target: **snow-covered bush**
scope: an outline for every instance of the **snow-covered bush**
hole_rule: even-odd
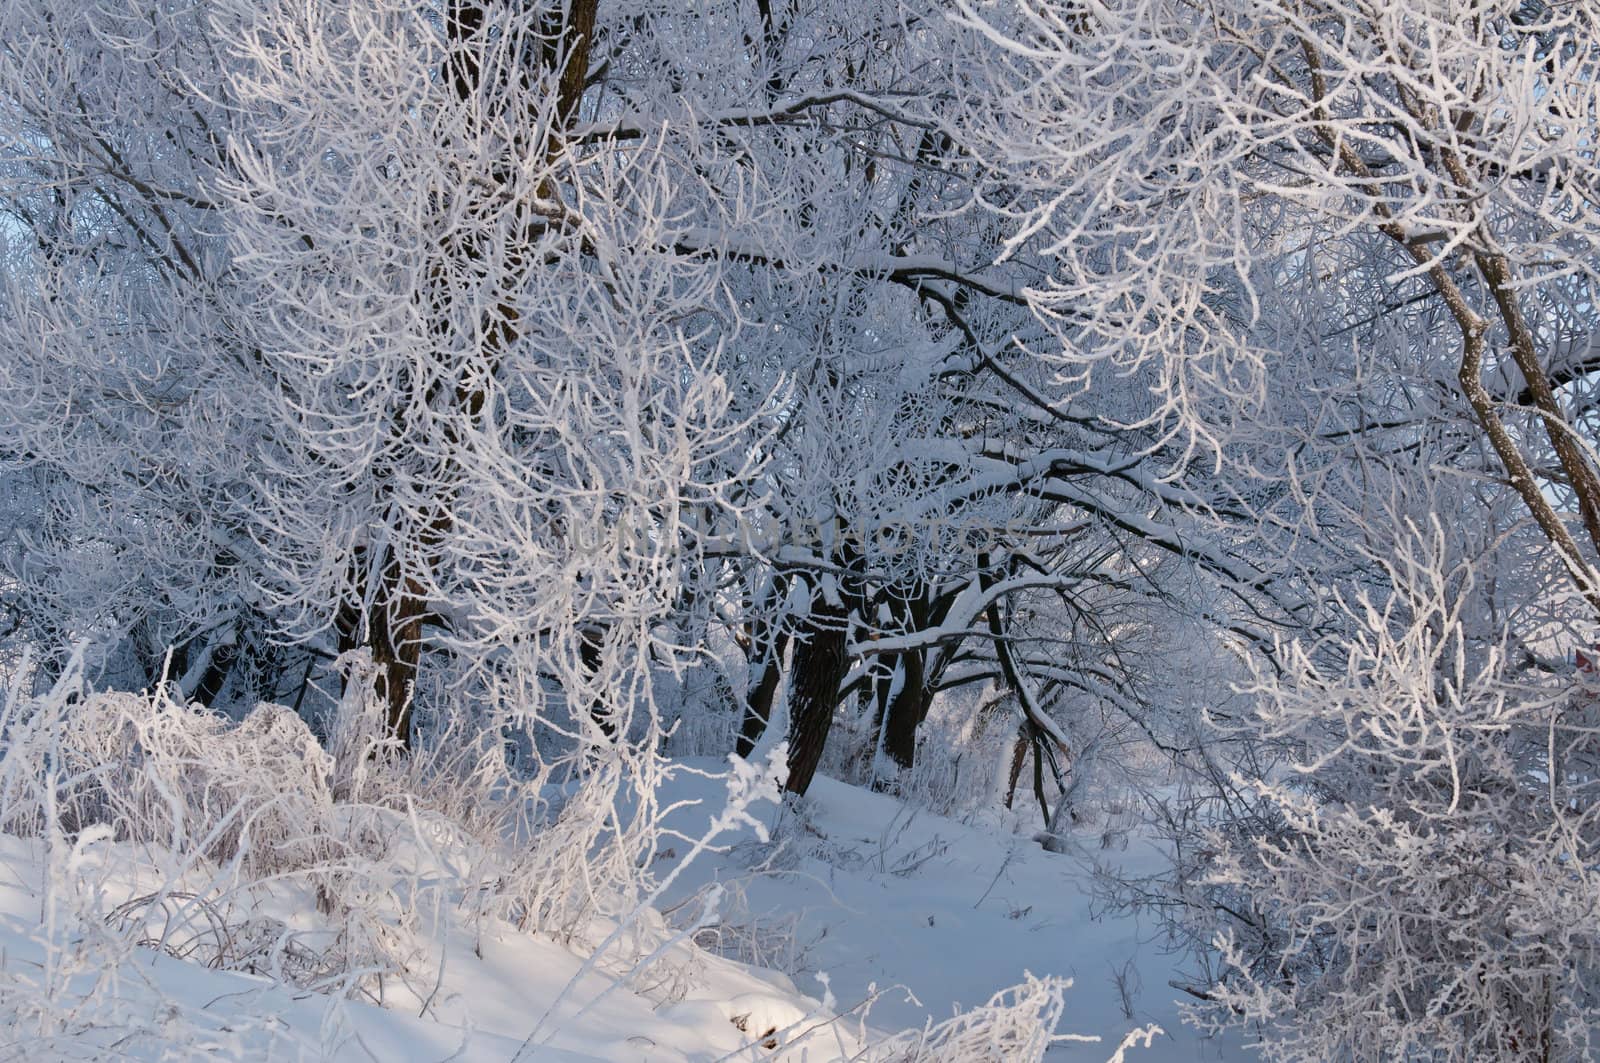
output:
[[[331,749],[325,751],[300,719],[280,706],[263,704],[238,723],[165,694],[88,693],[75,664],[47,695],[32,699],[13,689],[0,730],[0,822],[7,833],[71,843],[90,837],[138,854],[144,870],[124,883],[106,915],[134,938],[215,966],[267,973],[323,988],[370,992],[379,975],[391,975],[421,991],[432,963],[428,942],[448,924],[496,919],[594,948],[613,923],[631,928],[605,942],[610,965],[647,955],[671,932],[657,920],[642,918],[661,809],[615,772],[598,771],[562,786],[558,803],[549,798],[551,776],[516,772],[496,742],[462,728],[459,743],[442,743],[410,758],[398,759],[370,685],[351,682]],[[290,926],[265,899],[301,897],[302,911],[320,913],[310,926]],[[727,829],[762,791],[745,785],[733,797]],[[357,654],[350,667],[368,666]]]
[[[1208,888],[1217,913],[1233,913],[1219,942],[1227,971],[1205,1016],[1214,1024],[1260,1023],[1266,1057],[1277,1060],[1377,1059],[1586,1059],[1600,1007],[1600,802],[1600,704],[1592,677],[1532,675],[1509,662],[1503,646],[1473,636],[1476,574],[1471,565],[1450,565],[1438,526],[1401,534],[1389,563],[1390,591],[1345,602],[1352,633],[1333,646],[1285,645],[1285,675],[1262,674],[1245,692],[1257,707],[1251,730],[1292,750],[1286,769],[1269,778],[1236,781],[1256,796],[1275,822],[1244,831],[1244,821],[1218,830]]]
[[[985,1005],[967,1010],[937,1024],[929,1023],[924,1029],[907,1032],[885,1044],[874,1046],[865,1058],[879,1063],[1038,1063],[1053,1044],[1080,1038],[1057,1034],[1058,1025],[1066,1009],[1065,998],[1071,979],[1037,978],[1029,975],[1024,982],[995,994]]]

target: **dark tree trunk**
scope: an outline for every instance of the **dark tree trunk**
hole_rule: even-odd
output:
[[[929,713],[937,682],[947,651],[928,647],[921,647],[894,654],[889,685],[897,671],[900,676],[900,689],[890,698],[885,686],[879,711],[884,750],[903,771],[915,766],[917,732]],[[924,632],[943,624],[959,593],[956,589],[934,596],[926,585],[919,582],[913,592],[898,603],[891,597],[891,607],[899,614],[897,632]]]
[[[1026,732],[1026,727],[1021,727],[1018,732],[1013,748],[1008,776],[1008,784],[1003,806],[1008,810],[1012,808],[1021,773],[1029,747],[1029,738]]]
[[[173,649],[167,666],[169,680],[176,680],[180,690],[189,701],[212,707],[241,655],[239,649],[230,637],[228,628],[196,635]]]
[[[754,682],[747,681],[747,693],[741,719],[736,749],[739,756],[748,758],[766,730],[775,698],[782,676],[782,657],[790,635],[777,628],[766,618],[765,610],[772,608],[788,587],[787,577],[780,573],[774,577],[772,583],[758,591],[750,605],[753,616],[746,633],[739,641],[745,652],[748,665],[748,674]]]
[[[394,604],[394,614],[375,605],[369,623],[376,631],[369,643],[378,673],[375,689],[385,708],[386,733],[397,740],[401,749],[410,752],[412,745],[413,699],[416,679],[419,671],[421,623],[425,608],[420,598],[413,593],[403,593]]]
[[[592,678],[600,672],[602,661],[602,652],[607,630],[605,626],[596,625],[580,630],[579,654],[581,663],[588,677]],[[606,709],[603,699],[596,697],[589,707],[590,714],[608,740],[615,740],[617,731],[616,723]]]
[[[377,673],[373,689],[385,708],[386,735],[396,740],[403,751],[410,752],[412,741],[412,701],[420,662],[422,626],[429,612],[416,579],[400,574],[399,562],[390,551],[378,576],[378,587],[364,613],[353,605],[342,608],[336,621],[340,653],[362,646],[368,650]],[[369,575],[358,568],[355,589],[365,588]],[[355,563],[359,567],[365,558],[365,550],[358,548]]]
[[[757,683],[751,688],[747,697],[736,748],[740,757],[748,759],[768,725],[772,706],[781,677],[780,652],[775,646],[772,656],[766,660]]]
[[[191,696],[193,700],[208,707],[212,707],[239,658],[239,650],[233,645],[229,644],[218,647],[214,650],[195,686]]]
[[[381,577],[382,593],[375,598],[367,619],[367,643],[378,671],[375,689],[385,708],[386,733],[398,742],[402,750],[409,752],[412,747],[413,699],[421,652],[421,626],[428,610],[416,581],[400,574],[398,560],[392,559]]]
[[[803,795],[809,787],[821,758],[838,700],[840,686],[848,669],[846,611],[838,606],[828,603],[819,595],[794,651],[790,701],[789,768],[786,790]]]
[[[1044,745],[1045,739],[1030,721],[1025,725],[1029,734],[1033,755],[1033,786],[1036,799],[1040,807],[1045,829],[1049,829],[1051,825],[1050,809],[1045,790],[1044,773],[1045,751]]]
[[[901,686],[889,701],[884,720],[883,744],[884,750],[902,770],[910,769],[914,763],[917,731],[929,711],[931,695],[926,686],[926,659],[924,650],[913,650],[895,656],[896,669],[901,673]]]

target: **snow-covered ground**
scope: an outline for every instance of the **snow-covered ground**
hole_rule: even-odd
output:
[[[1032,974],[1071,977],[1062,1032],[1099,1037],[1100,1041],[1058,1044],[1047,1057],[1050,1061],[1104,1061],[1128,1031],[1155,1023],[1165,1032],[1147,1048],[1129,1052],[1129,1058],[1150,1063],[1254,1058],[1240,1046],[1203,1037],[1181,1021],[1179,992],[1169,986],[1177,959],[1164,951],[1157,930],[1128,915],[1095,919],[1089,891],[1094,860],[1115,859],[1124,866],[1160,858],[1135,838],[1126,851],[1101,851],[1098,827],[1072,837],[1065,853],[1048,853],[1032,838],[1031,809],[970,824],[922,812],[896,799],[818,776],[796,822],[782,822],[773,808],[766,815],[785,851],[772,858],[769,847],[748,845],[717,859],[703,859],[691,881],[715,876],[741,885],[748,910],[773,924],[787,917],[793,921],[794,956],[783,957],[802,971],[823,971],[841,1004],[873,998],[871,1022],[884,1030],[918,1026],[985,1002],[991,994]]]
[[[774,845],[748,838],[687,868],[663,904],[670,923],[689,925],[711,883],[723,886],[722,911],[696,937],[715,952],[765,960],[794,976],[676,947],[658,967],[628,977],[623,963],[589,967],[566,946],[504,926],[451,927],[434,938],[444,955],[425,1000],[410,986],[394,986],[380,1007],[186,962],[150,948],[129,948],[112,918],[103,942],[66,917],[60,882],[95,881],[106,895],[72,901],[109,914],[139,886],[84,874],[59,854],[52,869],[42,842],[0,836],[0,991],[12,1030],[0,1033],[0,1059],[170,1059],[510,1060],[527,1041],[525,1060],[687,1061],[848,1059],[885,1033],[944,1019],[1034,975],[1072,977],[1060,1032],[1100,1037],[1099,1042],[1062,1042],[1046,1058],[1053,1061],[1107,1060],[1129,1030],[1156,1024],[1166,1032],[1127,1058],[1155,1062],[1247,1058],[1241,1048],[1204,1039],[1180,1022],[1171,956],[1132,918],[1093,919],[1086,885],[1099,834],[1081,836],[1082,853],[1052,854],[1001,819],[971,825],[917,811],[897,800],[819,777],[799,814],[766,803],[758,812],[775,830]],[[686,833],[697,834],[722,798],[717,781],[683,774],[669,797],[703,802],[677,813]],[[27,1009],[45,989],[69,1020],[53,1022],[45,1039]],[[808,1037],[773,1049],[765,1031],[785,1028]],[[689,850],[686,844],[661,851],[663,873]],[[93,845],[78,853],[78,864],[96,859]]]

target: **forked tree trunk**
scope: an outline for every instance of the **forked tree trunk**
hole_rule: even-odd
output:
[[[917,733],[930,711],[941,666],[938,661],[947,660],[949,651],[925,646],[894,653],[892,675],[882,693],[879,710],[883,749],[903,773],[915,765]],[[891,602],[891,608],[897,611],[898,631],[925,632],[943,625],[959,595],[959,591],[951,590],[935,596],[925,584],[918,583],[915,592],[899,603]],[[897,674],[900,687],[890,696],[889,691]]]

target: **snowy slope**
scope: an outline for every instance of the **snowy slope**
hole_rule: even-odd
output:
[[[1035,974],[1073,977],[1061,1032],[1097,1036],[1099,1043],[1064,1043],[1051,1050],[1049,1060],[1106,1060],[1127,1031],[1155,1022],[1167,1033],[1129,1059],[1160,1061],[1244,1058],[1247,1053],[1200,1039],[1179,1021],[1169,959],[1130,920],[1094,921],[1084,890],[1086,865],[1077,857],[1047,853],[1024,834],[917,813],[897,800],[819,777],[799,814],[766,804],[760,814],[778,828],[773,845],[750,838],[687,868],[667,908],[674,925],[685,925],[700,904],[694,892],[715,881],[728,888],[721,916],[697,938],[709,946],[787,966],[796,979],[679,947],[665,977],[648,972],[628,978],[616,963],[586,970],[581,956],[557,943],[503,926],[445,929],[432,940],[443,954],[426,1001],[398,984],[385,994],[384,1006],[336,999],[245,975],[215,971],[74,927],[57,913],[62,898],[45,889],[47,857],[42,842],[0,837],[0,994],[10,995],[10,1033],[0,1032],[0,1059],[170,1059],[509,1060],[537,1028],[525,1061],[698,1061],[725,1059],[826,1060],[853,1057],[867,1037],[943,1019]],[[716,781],[684,774],[669,797],[702,803],[678,813],[686,831],[696,832],[715,809],[722,788]],[[26,1009],[43,983],[72,1014],[43,1037]],[[763,1033],[790,1026],[812,1034],[797,1048],[769,1052]],[[1133,1015],[1125,1015],[1112,973],[1131,968]],[[106,911],[138,889],[112,881],[96,903]],[[666,872],[687,846],[662,852]],[[52,973],[64,955],[81,962]]]
[[[700,881],[712,875],[743,886],[749,909],[777,923],[785,913],[797,918],[795,933],[805,968],[825,972],[839,1001],[853,1003],[880,991],[870,1011],[873,1026],[894,1030],[943,1019],[1032,974],[1072,977],[1062,1032],[1099,1037],[1099,1042],[1060,1044],[1047,1056],[1051,1061],[1104,1061],[1129,1029],[1157,1024],[1165,1031],[1149,1048],[1129,1053],[1129,1058],[1156,1063],[1254,1058],[1243,1047],[1202,1037],[1180,1020],[1179,993],[1171,988],[1175,958],[1164,953],[1153,929],[1130,917],[1094,919],[1087,890],[1093,859],[1112,855],[1100,851],[1098,831],[1074,839],[1078,853],[1047,853],[1031,836],[1024,814],[975,826],[917,811],[896,799],[818,776],[797,821],[785,822],[768,809],[775,836],[789,849],[771,862],[782,870],[750,871],[770,855],[767,847],[748,846],[699,868]],[[1156,860],[1154,852],[1135,841],[1120,861]],[[1122,971],[1131,995],[1132,1017],[1125,1015],[1116,977]]]
[[[583,958],[563,946],[501,925],[476,936],[463,927],[449,928],[436,991],[425,1003],[399,985],[386,994],[384,1007],[296,989],[264,978],[210,969],[107,936],[98,941],[94,922],[75,925],[50,909],[58,899],[43,889],[47,856],[41,842],[0,835],[0,1060],[80,1059],[509,1060],[536,1029],[539,1035],[520,1058],[533,1063],[592,1061],[678,1063],[738,1055],[750,1039],[731,1019],[761,1011],[789,1023],[801,1018],[817,1004],[783,988],[788,982],[711,957],[698,957],[689,997],[703,1000],[660,1006],[667,988],[652,985],[637,992],[619,979],[584,967]],[[42,1038],[26,1011],[35,990],[44,988],[66,1018]],[[111,881],[105,910],[138,891]]]

